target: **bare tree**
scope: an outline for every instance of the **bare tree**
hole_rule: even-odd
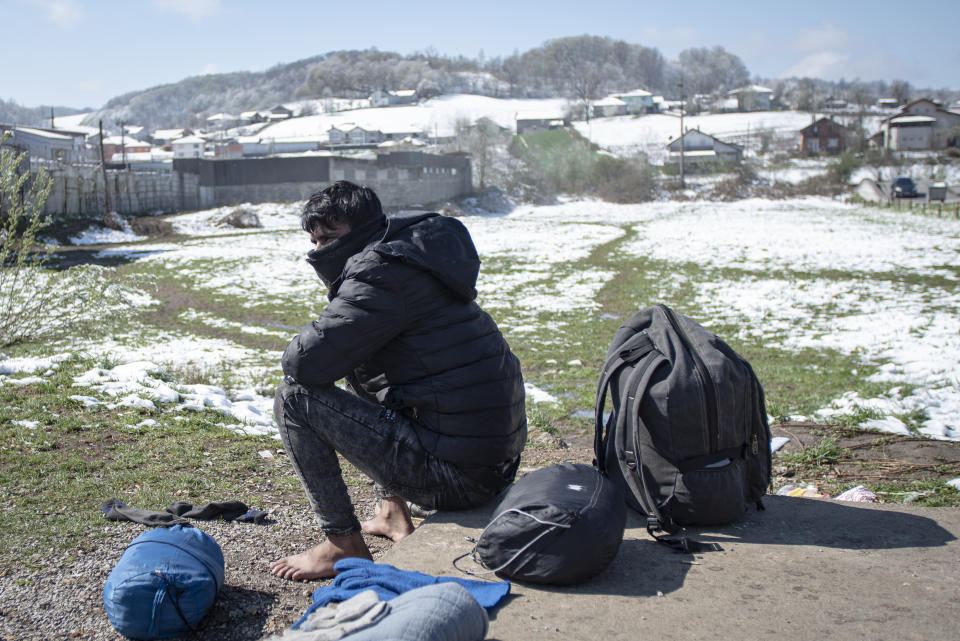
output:
[[[462,139],[463,147],[471,154],[480,190],[485,189],[491,166],[496,154],[496,150],[507,137],[507,133],[502,128],[489,118],[484,117],[477,120],[472,127],[464,128],[464,122],[458,121],[457,126],[459,139],[463,130]]]
[[[906,104],[910,101],[912,90],[912,88],[909,82],[902,80],[894,80],[890,86],[890,91],[891,97],[895,98],[901,106],[902,105]]]

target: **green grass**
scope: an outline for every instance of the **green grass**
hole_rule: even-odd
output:
[[[837,445],[835,437],[828,437],[823,439],[817,444],[794,454],[785,454],[778,459],[783,463],[798,468],[801,472],[810,470],[814,468],[827,467],[833,465],[850,456],[849,451]]]
[[[141,508],[160,509],[174,500],[202,502],[232,497],[258,506],[267,496],[302,495],[299,485],[284,458],[262,459],[256,452],[280,446],[275,439],[239,436],[221,426],[227,419],[214,412],[82,408],[67,396],[87,392],[72,388],[72,377],[92,367],[113,365],[97,355],[64,363],[45,383],[22,388],[0,386],[0,504],[7,518],[0,532],[0,570],[21,563],[39,567],[50,550],[95,545],[102,501],[114,497]],[[555,264],[541,281],[524,283],[505,295],[508,305],[490,309],[520,360],[526,380],[558,398],[557,404],[527,402],[531,436],[543,433],[590,442],[597,377],[611,339],[620,323],[640,308],[662,302],[706,324],[752,363],[765,389],[769,414],[779,421],[798,414],[809,416],[847,391],[856,391],[865,399],[888,392],[889,385],[866,381],[882,363],[864,363],[859,355],[827,350],[788,350],[776,346],[775,341],[741,336],[737,319],[717,323],[699,303],[701,291],[716,282],[778,277],[790,283],[811,280],[873,280],[928,292],[930,309],[938,308],[938,291],[956,291],[955,281],[940,275],[901,273],[866,274],[835,271],[709,269],[692,260],[672,262],[631,255],[622,249],[635,240],[640,225],[624,225],[624,235],[597,247],[584,259]],[[275,359],[287,338],[241,333],[236,325],[276,328],[291,335],[320,311],[327,301],[319,282],[308,296],[279,292],[268,301],[250,306],[245,298],[205,284],[202,274],[242,266],[198,260],[166,265],[159,260],[117,266],[118,273],[153,278],[152,295],[164,302],[125,322],[118,331],[132,335],[134,344],[147,343],[163,333],[224,339],[265,352],[263,358]],[[597,309],[556,313],[517,310],[524,296],[585,269],[615,272],[595,298]],[[810,449],[777,459],[807,478],[821,479],[832,494],[847,487],[826,478],[832,466],[849,462],[851,454],[829,437]],[[872,487],[884,501],[926,505],[959,505],[960,493],[940,482],[906,479]],[[233,369],[193,366],[168,369],[160,376],[169,382],[211,384],[229,387],[241,383]],[[542,157],[582,143],[560,131],[524,136],[527,145]],[[526,267],[510,257],[485,257],[481,276],[513,273]],[[8,356],[74,351],[74,341],[38,346],[18,346],[5,351]],[[866,409],[834,418],[838,436],[879,415]],[[926,418],[921,410],[898,417],[914,429]],[[187,314],[193,310],[228,323],[220,328]],[[344,465],[347,484],[365,483],[351,466]],[[279,383],[279,363],[263,361],[274,368],[263,386]],[[510,332],[509,323],[535,326],[533,332]],[[838,311],[824,300],[817,313],[828,315]],[[159,421],[156,427],[134,428],[147,417]],[[36,430],[13,423],[37,420]],[[943,266],[947,272],[960,274],[957,266]],[[531,441],[531,447],[544,447],[543,441]]]
[[[124,409],[84,408],[67,396],[88,392],[81,388],[71,388],[72,377],[97,364],[93,361],[76,359],[66,364],[44,384],[19,388],[0,386],[0,502],[5,514],[4,527],[0,529],[0,569],[23,564],[40,567],[52,549],[85,548],[95,544],[103,520],[99,506],[105,499],[118,498],[131,506],[159,510],[175,500],[201,503],[235,497],[257,507],[270,495],[300,495],[299,485],[283,458],[262,459],[257,451],[278,448],[281,444],[273,438],[242,436],[223,428],[226,418],[212,411],[197,412],[165,410],[147,411]],[[157,427],[135,427],[147,417],[158,421]],[[34,421],[39,424],[33,429],[13,421]]]

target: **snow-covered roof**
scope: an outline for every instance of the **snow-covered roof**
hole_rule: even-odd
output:
[[[591,103],[595,106],[624,106],[627,104],[622,100],[613,96],[609,96]]]
[[[628,92],[619,93],[611,94],[619,97],[641,97],[652,96],[651,92],[639,88]]]
[[[902,116],[897,116],[890,118],[890,125],[905,124],[921,124],[926,123],[928,124],[937,122],[935,117],[919,115],[904,115]]]
[[[260,112],[256,110],[252,110],[248,111],[243,111],[240,115],[242,119],[250,119],[256,117]]]
[[[172,141],[173,145],[182,144],[192,144],[205,143],[206,141],[202,138],[198,136],[192,135],[181,138]]]
[[[125,137],[117,135],[114,135],[103,138],[103,144],[118,145],[123,145],[127,148],[136,147],[151,146],[147,143],[130,137],[129,136]]]
[[[421,146],[425,146],[429,143],[418,138],[408,136],[408,137],[386,141],[378,144],[378,148],[385,149],[391,149],[395,147]]]
[[[73,139],[71,136],[63,134],[59,134],[35,128],[15,126],[14,130],[30,134],[55,140],[71,141]]]
[[[223,112],[207,116],[206,120],[210,121],[236,120],[237,119],[235,115]]]
[[[753,85],[743,87],[729,91],[727,95],[735,95],[741,93],[767,93],[772,94],[774,90],[758,85]]]
[[[184,128],[177,128],[173,129],[158,129],[153,132],[152,137],[156,139],[171,140],[177,138],[183,137],[185,130]]]
[[[416,90],[410,89],[406,89],[404,90],[399,90],[391,91],[392,95],[399,97],[411,97],[416,94]]]

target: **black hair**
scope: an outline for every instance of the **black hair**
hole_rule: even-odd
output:
[[[301,215],[301,228],[310,234],[319,227],[331,228],[334,224],[345,222],[353,229],[382,215],[382,207],[379,198],[372,189],[344,180],[340,180],[313,194],[304,206]]]

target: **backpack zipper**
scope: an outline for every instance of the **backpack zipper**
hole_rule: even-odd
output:
[[[680,326],[672,310],[663,305],[659,305],[672,327],[679,337],[684,346],[691,355],[693,359],[695,367],[704,383],[703,387],[706,399],[706,418],[708,425],[708,431],[711,452],[715,452],[718,448],[719,432],[717,402],[714,383],[706,367],[699,354],[694,350],[691,342],[687,335]]]

